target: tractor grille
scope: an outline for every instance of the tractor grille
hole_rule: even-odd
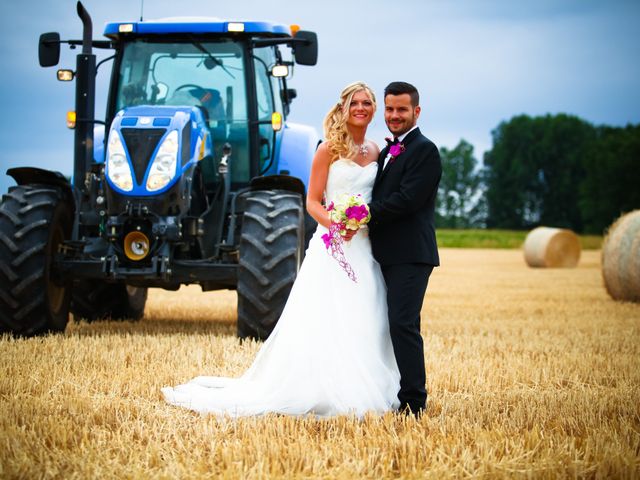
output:
[[[141,185],[151,157],[157,146],[160,140],[165,133],[167,129],[147,129],[123,128],[121,131],[123,137],[133,165],[137,184]]]

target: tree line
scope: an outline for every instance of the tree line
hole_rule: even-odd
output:
[[[539,225],[568,228],[580,233],[601,233],[622,213],[640,208],[640,125],[629,125],[625,127],[595,126],[575,116],[559,114],[534,117],[520,115],[501,123],[492,132],[492,148],[485,153],[482,166],[474,155],[473,146],[462,139],[454,149],[441,148],[443,173],[438,194],[437,225],[442,228],[474,228],[529,229]]]

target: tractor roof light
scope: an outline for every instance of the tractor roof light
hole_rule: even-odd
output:
[[[76,112],[74,111],[68,111],[66,115],[66,123],[68,128],[70,129],[74,129],[76,125]]]
[[[245,31],[245,27],[244,23],[240,22],[229,22],[227,26],[227,31],[230,32],[243,32]]]
[[[280,78],[287,77],[289,74],[289,70],[288,65],[282,64],[275,64],[271,69],[271,74],[273,77]]]
[[[132,33],[133,31],[133,24],[129,23],[125,23],[127,24],[120,24],[118,27],[119,34],[120,33]]]
[[[290,24],[290,28],[291,34],[294,38],[296,34],[300,29],[300,26],[296,24],[292,24],[291,26]]]
[[[275,112],[273,113],[272,114],[272,119],[271,121],[273,130],[277,132],[281,130],[282,128],[283,122],[281,113]]]
[[[72,70],[68,69],[60,69],[58,70],[57,71],[57,79],[60,81],[65,81],[63,82],[72,81],[74,78],[75,74]]]

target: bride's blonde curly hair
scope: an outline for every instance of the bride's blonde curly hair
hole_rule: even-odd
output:
[[[357,148],[352,138],[347,129],[347,121],[349,117],[349,109],[354,94],[360,91],[365,91],[373,104],[374,114],[377,106],[375,95],[369,86],[363,82],[357,81],[346,86],[340,94],[340,101],[331,108],[327,114],[323,122],[325,140],[328,142],[328,146],[332,162],[341,157],[349,158],[357,155]]]

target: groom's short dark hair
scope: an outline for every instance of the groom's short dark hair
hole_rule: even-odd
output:
[[[394,95],[409,94],[411,98],[411,103],[413,107],[419,106],[419,95],[418,91],[415,86],[414,86],[406,82],[395,81],[397,82],[392,82],[385,88],[384,93],[384,98],[388,95]]]

